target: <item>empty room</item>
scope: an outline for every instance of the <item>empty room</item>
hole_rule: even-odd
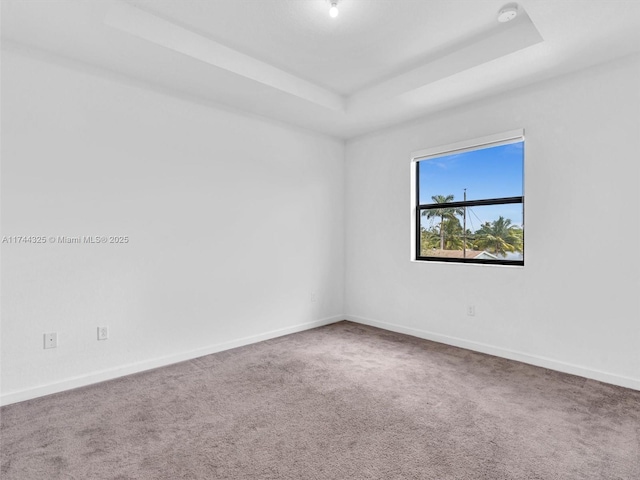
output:
[[[4,480],[351,479],[402,480],[638,480],[640,470],[640,0],[221,0],[1,0],[1,159],[0,477]]]

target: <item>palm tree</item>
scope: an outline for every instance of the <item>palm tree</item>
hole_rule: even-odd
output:
[[[443,226],[445,242],[444,243],[444,248],[448,250],[462,250],[464,245],[463,240],[464,235],[463,228],[458,218],[454,216],[455,217],[445,219]]]
[[[421,226],[421,243],[420,247],[421,255],[425,255],[429,251],[438,247],[439,241],[439,235],[432,226],[428,230]]]
[[[439,229],[440,233],[440,249],[444,250],[445,242],[445,220],[457,220],[456,215],[463,215],[463,208],[440,207],[440,208],[431,209],[422,211],[422,215],[426,215],[428,219],[439,217],[440,219],[440,225]],[[446,196],[440,195],[435,195],[431,197],[434,202],[438,204],[443,204],[451,202],[454,200],[454,195],[451,194]]]
[[[523,252],[523,229],[515,225],[511,225],[511,220],[501,216],[493,222],[485,222],[476,233],[476,244],[478,248],[498,255],[506,256],[507,252]]]
[[[466,242],[466,249],[469,250],[477,250],[477,247],[475,242],[476,236],[475,238],[475,233],[473,232],[469,229],[467,229],[464,234],[464,235]]]

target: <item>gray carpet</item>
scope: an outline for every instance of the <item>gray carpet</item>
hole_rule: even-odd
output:
[[[630,390],[356,324],[343,322],[107,382],[1,408],[1,479],[297,479],[598,479],[640,480],[640,392]]]

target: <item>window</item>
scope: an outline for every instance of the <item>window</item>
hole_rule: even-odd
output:
[[[523,184],[524,156],[524,131],[517,131],[413,153],[412,163],[413,189],[412,195],[413,211],[412,225],[413,231],[412,260],[427,261],[512,265],[524,265],[524,199]]]

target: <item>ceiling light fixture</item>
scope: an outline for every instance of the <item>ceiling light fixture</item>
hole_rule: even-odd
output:
[[[498,13],[497,20],[501,23],[505,23],[515,19],[518,14],[518,7],[516,3],[510,4],[504,6]]]
[[[338,0],[332,0],[331,2],[331,6],[329,10],[329,14],[332,18],[336,18],[338,16],[339,12],[338,8],[337,7]]]

